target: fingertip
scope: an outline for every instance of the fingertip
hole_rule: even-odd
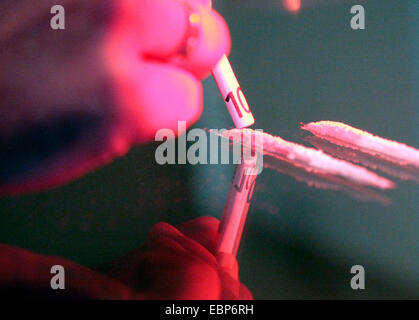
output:
[[[171,59],[171,63],[182,67],[193,73],[197,78],[202,79],[208,76],[213,68],[220,60],[223,55],[230,53],[231,45],[230,35],[227,24],[223,18],[217,11],[212,11],[204,10],[200,12],[200,23],[198,36],[194,39],[193,44],[188,48],[188,52],[186,56],[180,55],[175,56]]]

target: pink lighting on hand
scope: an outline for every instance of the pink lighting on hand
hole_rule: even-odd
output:
[[[284,8],[286,10],[291,13],[298,13],[301,8],[301,0],[282,0],[282,5]]]

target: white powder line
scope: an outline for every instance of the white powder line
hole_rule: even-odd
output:
[[[350,126],[343,123],[332,121],[320,121],[301,125],[301,129],[306,130],[318,137],[320,137],[332,142],[332,143],[346,147],[353,148],[396,163],[402,166],[409,165],[419,168],[419,150],[415,148],[402,143],[383,138],[362,130]]]
[[[319,150],[303,146],[266,133],[249,129],[232,129],[220,132],[210,130],[210,131],[234,142],[241,143],[245,146],[256,150],[265,155],[278,155],[286,158],[296,164],[304,166],[306,170],[315,170],[318,172],[342,177],[357,184],[374,187],[382,189],[387,189],[394,188],[395,184],[391,181],[372,172],[365,168],[346,161],[337,159]]]
[[[304,183],[310,187],[314,187],[318,189],[337,191],[343,192],[357,200],[368,202],[376,202],[385,206],[390,204],[391,200],[384,195],[370,188],[351,182],[344,178],[319,172],[316,170],[307,170],[304,166],[298,165],[287,159],[279,156],[272,157],[270,156],[265,156],[263,164],[265,168],[271,169],[277,171],[282,174],[290,176],[299,182]]]

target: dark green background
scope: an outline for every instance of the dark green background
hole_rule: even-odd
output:
[[[264,5],[257,5],[258,1],[219,1],[213,4],[225,17],[230,27],[233,44],[230,58],[256,119],[256,127],[294,141],[300,142],[299,123],[322,120],[341,121],[368,131],[418,147],[419,129],[419,2],[412,0],[392,0],[360,1],[366,9],[366,30],[355,31],[350,28],[350,8],[355,2],[317,6],[304,9],[297,15],[288,14],[275,5],[278,1],[261,1]],[[257,299],[310,298],[419,298],[419,185],[409,182],[400,182],[397,189],[386,194],[393,200],[390,206],[359,202],[342,193],[313,189],[277,172],[265,170],[258,180],[239,257],[242,281],[251,289]],[[0,198],[0,241],[31,249],[40,253],[59,255],[93,267],[135,248],[144,241],[149,230],[158,220],[176,224],[201,215],[221,216],[234,168],[230,166],[158,166],[154,159],[155,144],[134,148],[128,155],[64,187],[48,192],[20,197]],[[205,110],[196,127],[227,128],[233,126],[212,78],[205,81]],[[366,271],[366,291],[353,291],[350,287],[350,267],[357,264],[363,265]]]

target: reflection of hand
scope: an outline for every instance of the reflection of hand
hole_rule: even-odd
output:
[[[160,223],[154,226],[151,231],[145,247],[133,253],[117,263],[111,273],[117,278],[128,285],[136,285],[142,297],[154,299],[252,299],[251,293],[239,280],[232,277],[218,265],[214,255],[217,241],[218,220],[210,217],[202,217],[183,224],[177,229],[166,223]]]
[[[5,49],[0,52],[0,103],[0,193],[18,193],[36,191],[65,183],[118,156],[125,154],[132,144],[153,140],[157,129],[167,128],[177,132],[177,121],[187,121],[188,127],[199,118],[202,110],[202,88],[200,82],[211,70],[223,54],[229,52],[230,40],[226,24],[219,14],[209,8],[210,0],[93,0],[77,2],[71,1],[63,3],[66,9],[66,30],[53,31],[45,26],[45,16],[56,2],[47,0],[38,5],[32,5],[27,0],[1,0],[0,6],[0,46]],[[189,27],[189,17],[192,11],[198,13],[199,21],[193,29]],[[6,18],[20,13],[25,24]],[[194,40],[192,46],[187,46],[187,39]],[[193,38],[188,37],[191,30],[195,30]]]
[[[146,245],[123,258],[112,263],[107,276],[101,275],[87,268],[67,260],[54,257],[43,256],[21,249],[0,245],[0,292],[10,296],[14,294],[18,297],[77,298],[100,299],[242,299],[252,299],[252,295],[247,288],[236,279],[231,276],[218,265],[214,256],[219,221],[216,218],[202,217],[183,224],[177,229],[165,223],[160,223],[154,226],[149,235]],[[50,271],[53,265],[62,265],[65,270],[65,290],[51,290],[50,283],[51,276]]]

